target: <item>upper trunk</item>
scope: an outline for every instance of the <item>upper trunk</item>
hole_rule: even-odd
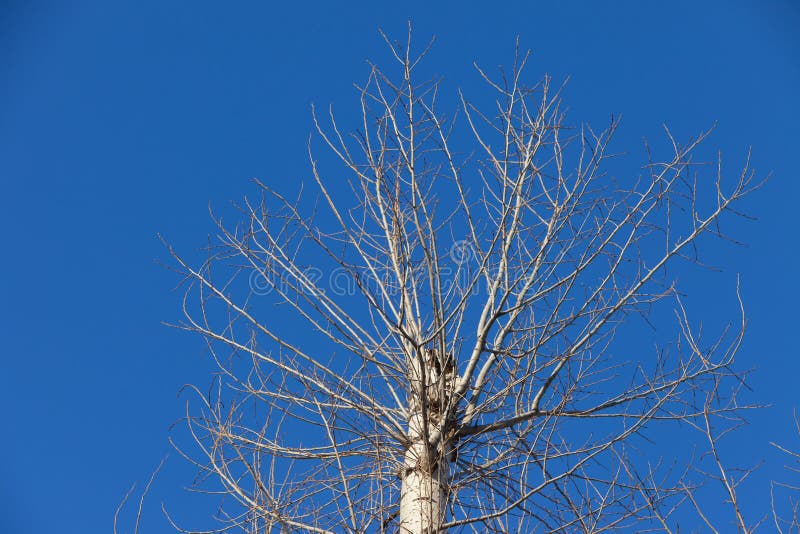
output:
[[[400,512],[400,533],[405,534],[431,534],[443,532],[441,526],[444,521],[447,497],[446,492],[448,482],[449,466],[447,461],[437,461],[435,454],[431,454],[426,444],[420,441],[412,445],[407,451],[405,457],[401,491]]]
[[[440,526],[444,523],[449,487],[453,444],[449,441],[447,429],[450,419],[447,409],[454,383],[455,371],[451,358],[440,358],[436,351],[425,349],[423,358],[414,358],[411,366],[413,386],[409,401],[410,412],[408,434],[410,445],[406,452],[403,464],[399,520],[401,534],[431,534],[444,532]],[[428,437],[436,433],[440,434],[439,444],[429,444]]]

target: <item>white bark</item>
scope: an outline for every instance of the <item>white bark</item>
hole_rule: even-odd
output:
[[[448,416],[447,409],[453,391],[455,379],[455,369],[448,363],[448,359],[438,355],[437,351],[426,349],[422,352],[422,363],[419,357],[411,358],[410,365],[413,379],[408,434],[410,445],[405,454],[403,466],[399,521],[401,534],[430,534],[442,532],[441,526],[444,522],[446,508],[452,445],[447,438]],[[430,438],[435,435],[440,436],[435,446],[430,445]]]
[[[438,462],[436,454],[432,454],[425,442],[424,437],[420,435],[406,452],[402,477],[400,509],[400,532],[404,534],[431,534],[441,532],[440,527],[443,521],[446,502],[446,489],[448,466],[446,461]],[[410,432],[421,429],[421,414],[416,414],[410,424]]]

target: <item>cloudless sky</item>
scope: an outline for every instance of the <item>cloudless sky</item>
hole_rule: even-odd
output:
[[[775,177],[744,205],[758,221],[731,226],[746,247],[719,247],[719,284],[732,290],[738,272],[751,325],[738,365],[754,369],[752,398],[773,406],[750,415],[751,424],[728,444],[731,458],[765,464],[744,490],[750,518],[766,513],[768,480],[781,476],[782,461],[767,444],[773,440],[800,450],[800,439],[792,433],[792,409],[799,408],[797,336],[800,118],[800,3],[793,1],[636,1],[374,2],[40,1],[0,2],[0,224],[4,234],[0,265],[0,408],[0,534],[110,532],[113,511],[132,482],[142,483],[168,451],[169,427],[181,417],[185,399],[177,394],[184,383],[208,386],[210,366],[200,340],[161,325],[180,318],[179,279],[158,263],[169,261],[157,233],[188,254],[199,249],[212,229],[207,210],[255,192],[252,177],[291,191],[310,174],[306,155],[311,103],[351,110],[357,96],[352,84],[367,77],[367,60],[387,58],[377,29],[403,40],[409,17],[420,42],[437,37],[427,68],[444,76],[448,100],[460,86],[467,94],[483,90],[471,62],[491,68],[512,61],[514,38],[533,51],[530,80],[548,71],[558,80],[571,75],[567,96],[571,119],[605,125],[612,113],[624,116],[617,145],[639,158],[643,137],[658,139],[665,121],[679,138],[693,135],[719,121],[709,146],[720,148],[733,173],[751,145],[755,169]],[[163,501],[181,520],[205,517],[181,488],[191,483],[192,471],[173,453],[146,503],[143,533],[170,531],[158,508]],[[707,302],[698,308],[705,315],[730,315]]]

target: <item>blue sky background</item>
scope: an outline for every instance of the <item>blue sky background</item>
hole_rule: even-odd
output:
[[[754,369],[752,398],[774,406],[751,415],[751,425],[726,445],[730,460],[766,463],[743,490],[750,519],[767,512],[767,480],[781,476],[782,459],[767,445],[772,439],[800,450],[800,439],[792,433],[792,410],[800,407],[797,384],[798,232],[800,117],[800,4],[791,1],[633,2],[473,2],[309,3],[136,1],[0,2],[0,222],[4,237],[0,267],[0,334],[2,431],[0,435],[0,532],[21,534],[56,531],[62,534],[110,532],[113,511],[132,481],[143,482],[168,450],[169,426],[180,418],[185,401],[176,394],[183,383],[208,384],[210,367],[200,340],[160,325],[181,316],[177,276],[157,264],[168,260],[156,232],[189,254],[201,247],[212,227],[206,210],[256,191],[249,180],[255,177],[291,192],[309,173],[305,147],[311,129],[310,104],[334,104],[345,113],[356,104],[352,83],[366,79],[366,59],[386,59],[378,28],[402,40],[409,17],[419,38],[438,37],[427,68],[445,77],[445,98],[483,90],[471,65],[474,60],[489,68],[512,61],[514,36],[534,52],[529,74],[531,80],[548,71],[558,80],[572,75],[566,98],[571,120],[605,125],[611,113],[624,116],[616,145],[640,158],[643,137],[660,140],[662,122],[683,139],[719,121],[708,147],[719,148],[734,172],[751,145],[755,169],[776,177],[745,205],[758,222],[730,226],[747,247],[716,247],[713,261],[725,269],[711,281],[731,293],[738,272],[751,324],[739,365]],[[143,532],[170,532],[159,510],[162,501],[182,519],[200,518],[197,501],[180,490],[192,480],[192,471],[173,453],[146,503]],[[698,316],[730,316],[712,301],[688,301]]]

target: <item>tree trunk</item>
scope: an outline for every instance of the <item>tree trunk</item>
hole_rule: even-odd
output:
[[[400,508],[400,534],[429,534],[440,533],[446,507],[446,494],[448,467],[446,460],[442,461],[434,451],[430,451],[422,432],[422,414],[415,414],[410,422],[410,431],[418,435],[406,452],[402,477]]]
[[[436,534],[444,532],[441,527],[444,522],[447,503],[452,447],[445,428],[449,422],[444,412],[453,388],[455,372],[451,360],[441,357],[437,351],[426,349],[422,359],[424,368],[420,367],[420,358],[414,358],[411,364],[414,385],[410,401],[410,413],[408,435],[410,445],[405,454],[402,476],[399,523],[401,534]],[[441,435],[438,447],[430,447],[428,437],[438,431]]]

